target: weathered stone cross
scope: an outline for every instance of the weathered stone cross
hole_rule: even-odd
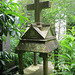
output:
[[[42,23],[42,19],[41,14],[42,9],[49,8],[51,7],[51,5],[49,1],[41,2],[43,0],[34,0],[34,4],[27,5],[27,10],[35,10],[35,21],[38,25],[41,21]],[[38,64],[37,63],[36,60],[37,62],[36,57],[36,53],[34,51],[34,65]]]
[[[34,4],[27,5],[27,10],[35,10],[35,22],[41,22],[42,18],[41,20],[41,13],[42,9],[49,8],[51,7],[51,5],[49,1],[41,2],[43,0],[34,0]]]

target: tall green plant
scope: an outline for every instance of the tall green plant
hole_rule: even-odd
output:
[[[10,65],[13,65],[11,63],[14,59],[15,61],[16,63],[15,56],[18,61],[17,56],[17,54],[10,52],[12,53],[10,53],[6,51],[0,51],[0,71],[1,73],[1,69],[3,71],[5,71],[11,67]],[[10,64],[9,66],[7,65]],[[2,69],[3,68],[3,70]]]
[[[75,73],[75,27],[72,27],[71,31],[70,29],[70,34],[64,35],[64,38],[59,42],[61,46],[59,52],[59,54],[55,56],[58,56],[59,57],[59,61],[58,65],[59,67],[59,71],[56,71],[56,74],[59,75],[74,75]],[[61,72],[60,73],[60,71],[61,71]]]
[[[19,36],[20,32],[20,29],[18,28],[20,25],[21,24],[16,25],[15,22],[15,17],[19,17],[20,21],[25,25],[24,19],[25,20],[29,21],[27,20],[29,19],[21,15],[24,14],[19,12],[18,11],[19,7],[20,7],[22,6],[17,3],[14,3],[13,0],[9,0],[9,2],[6,2],[5,0],[1,0],[3,1],[0,1],[0,39],[4,33],[7,37],[7,35],[8,31],[11,36],[13,33],[13,35],[18,34]],[[22,31],[22,30],[21,29],[21,31]],[[12,31],[12,34],[11,33]]]

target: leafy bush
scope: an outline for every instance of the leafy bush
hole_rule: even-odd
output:
[[[13,37],[11,35],[10,39],[11,49],[12,52],[15,52],[15,48],[19,42],[20,37],[17,36]]]
[[[18,56],[16,54],[11,52],[12,53],[10,53],[6,51],[0,51],[0,71],[1,71],[3,67],[3,71],[5,71],[10,68],[14,66],[12,65],[15,63],[11,64],[14,60],[16,63],[15,58]]]
[[[58,74],[62,75],[60,74],[65,75],[75,75],[75,27],[72,27],[71,31],[70,29],[69,29],[71,33],[63,36],[65,37],[59,42],[61,46],[59,52],[59,54],[57,55],[59,58],[59,63],[58,64],[59,68],[59,72],[55,73]],[[61,71],[63,72],[60,72]]]
[[[33,60],[34,58],[33,54],[34,56],[33,52],[27,52],[23,54],[23,60],[24,64],[23,62],[24,66],[24,67],[28,67],[28,66],[32,65],[34,60]],[[37,63],[41,64],[40,63],[42,62],[42,58],[39,57],[39,53],[37,53]]]
[[[20,35],[20,32],[23,31],[25,31],[23,30],[25,29],[21,30],[18,28],[22,25],[18,24],[16,24],[15,21],[15,17],[19,17],[20,21],[25,25],[24,19],[25,20],[29,21],[27,20],[29,19],[21,15],[24,13],[19,13],[18,10],[19,7],[21,7],[20,4],[16,3],[13,2],[13,0],[9,0],[9,2],[8,2],[4,0],[0,1],[0,40],[3,34],[7,36],[8,32],[10,33],[8,34],[15,36],[15,34]]]

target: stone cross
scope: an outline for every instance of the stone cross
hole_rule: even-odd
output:
[[[35,22],[38,23],[42,22],[42,20],[41,13],[42,9],[49,8],[51,7],[51,5],[49,1],[42,2],[42,0],[34,0],[34,4],[27,5],[27,10],[35,10]],[[36,57],[36,53],[34,51],[34,65],[37,65],[37,63],[36,60],[37,62]]]
[[[41,13],[42,9],[49,8],[51,7],[51,5],[49,1],[41,2],[43,0],[34,0],[34,4],[27,5],[27,10],[35,10],[35,22],[41,22],[42,18],[41,20]]]

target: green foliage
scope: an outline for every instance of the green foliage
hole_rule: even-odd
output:
[[[28,23],[27,21],[25,21],[26,25],[30,24],[34,22],[34,12],[32,11],[27,11],[27,6],[25,5],[33,3],[33,0],[28,0],[30,1],[26,0],[20,0],[22,1],[18,1],[18,2],[21,6],[18,11],[19,12],[23,13],[22,16],[24,16],[28,18],[29,19]],[[23,25],[23,27],[24,27],[24,26]]]
[[[75,12],[74,8],[75,10],[74,6],[75,4],[74,0],[42,0],[45,1],[50,1],[51,3],[51,8],[45,9],[42,10],[42,15],[43,19],[42,17],[42,22],[46,23],[50,23],[53,29],[54,28],[56,27],[54,26],[57,19],[60,19],[64,21],[66,20],[67,24],[67,28],[70,28],[75,25]],[[18,2],[20,3],[22,7],[20,8],[19,12],[26,13],[22,15],[25,16],[31,21],[29,22],[27,22],[25,21],[27,25],[33,23],[34,21],[34,11],[33,10],[29,11],[27,11],[26,5],[29,4],[35,3],[34,2],[34,0],[24,0],[26,1],[23,0]]]
[[[43,21],[46,23],[55,24],[55,20],[59,19],[66,20],[69,22],[71,20],[72,21],[74,22],[75,18],[74,17],[75,12],[74,14],[75,10],[74,9],[74,0],[50,0],[51,2],[51,8],[46,10],[47,11],[43,11],[44,14],[43,15],[44,19],[43,17]],[[66,16],[65,17],[65,15],[66,15]],[[72,18],[74,19],[71,19]],[[69,19],[70,19],[70,20],[69,20]]]
[[[15,52],[15,47],[18,45],[20,37],[17,36],[13,37],[11,35],[10,39],[11,49],[12,52]]]
[[[12,63],[12,61],[18,56],[16,54],[11,52],[12,53],[5,51],[0,51],[0,72],[1,70],[1,66],[3,66],[3,71],[7,70],[8,68],[9,70],[10,64],[9,66],[7,65]]]
[[[61,46],[59,52],[59,54],[55,56],[58,56],[59,58],[59,63],[58,64],[59,68],[59,72],[57,71],[56,70],[56,74],[58,74],[62,75],[60,74],[65,75],[69,75],[67,74],[72,75],[74,75],[75,73],[75,27],[72,27],[71,31],[70,29],[71,33],[72,34],[69,34],[65,35],[63,39],[60,41],[59,42]],[[63,72],[60,72],[61,71]]]
[[[23,62],[24,67],[28,67],[28,66],[32,65],[34,60],[33,60],[34,58],[33,54],[34,56],[33,52],[27,52],[23,54],[23,60],[24,64]],[[39,53],[37,53],[37,63],[40,64],[42,62],[42,58],[39,57]]]
[[[22,6],[21,5],[17,3],[14,3],[13,0],[9,0],[9,2],[4,1],[6,0],[1,0],[3,1],[0,1],[0,40],[2,36],[4,33],[7,37],[7,33],[9,32],[9,34],[15,36],[15,34],[19,35],[20,37],[20,31],[21,33],[22,29],[21,32],[18,26],[20,26],[20,24],[18,25],[15,24],[15,17],[19,17],[20,21],[25,25],[24,19],[25,20],[29,21],[27,20],[29,19],[21,15],[24,14],[19,12],[18,13],[18,8]]]

